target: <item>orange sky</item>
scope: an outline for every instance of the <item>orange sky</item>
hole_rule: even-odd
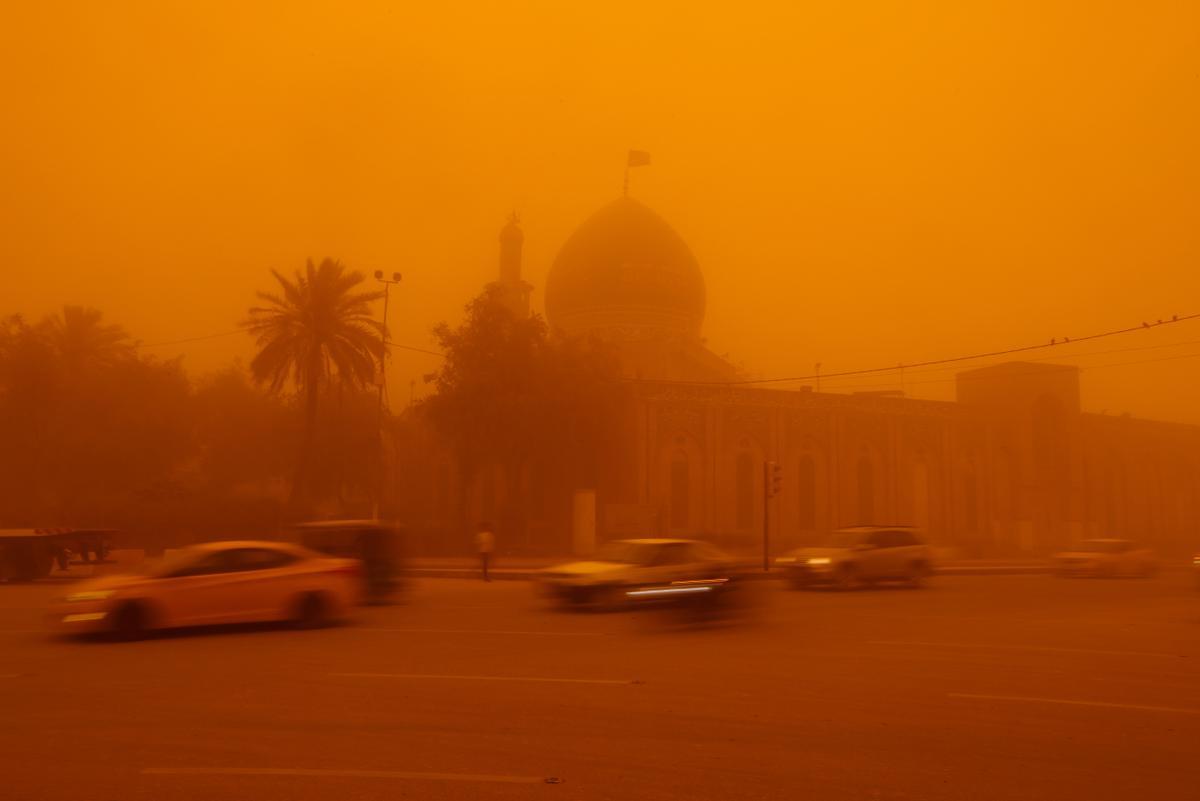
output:
[[[328,254],[364,271],[401,270],[406,278],[392,305],[395,340],[427,347],[432,324],[451,318],[494,272],[497,231],[511,209],[521,212],[527,237],[526,277],[540,290],[557,247],[586,215],[618,194],[625,149],[649,149],[655,164],[635,173],[634,193],[672,222],[693,247],[708,281],[707,337],[757,377],[853,369],[1036,342],[1200,311],[1200,8],[1195,3],[997,2],[658,3],[611,0],[602,4],[510,1],[502,3],[40,3],[37,10],[8,10],[0,32],[0,165],[5,265],[0,271],[0,311],[36,315],[68,302],[95,305],[148,344],[231,330],[275,267],[288,270]],[[1200,321],[1061,350],[1062,360],[1082,364],[1086,409],[1200,422]],[[244,336],[153,349],[203,373],[251,350]],[[431,357],[397,352],[392,396],[407,401],[409,379],[436,366]],[[907,376],[910,393],[951,398],[950,371]],[[860,380],[874,389],[897,385],[888,377]]]

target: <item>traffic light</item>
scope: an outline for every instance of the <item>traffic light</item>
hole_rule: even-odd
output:
[[[768,497],[776,496],[782,492],[783,482],[783,475],[782,466],[779,462],[773,461],[767,461],[765,464],[765,484]]]

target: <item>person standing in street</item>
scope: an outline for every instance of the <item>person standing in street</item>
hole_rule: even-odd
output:
[[[489,569],[495,542],[495,536],[490,523],[486,522],[481,522],[475,535],[475,544],[480,560],[482,577],[484,581],[490,581]]]

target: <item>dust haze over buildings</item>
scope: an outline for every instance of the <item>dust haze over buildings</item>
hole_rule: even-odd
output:
[[[328,255],[358,270],[405,273],[390,318],[394,341],[428,348],[433,324],[460,319],[463,304],[495,275],[495,231],[515,209],[525,230],[525,273],[539,311],[552,259],[580,221],[619,194],[624,153],[632,146],[654,153],[654,165],[634,175],[632,193],[667,218],[697,254],[709,290],[704,332],[709,348],[756,376],[808,374],[818,361],[830,372],[1042,342],[1189,312],[1200,285],[1198,103],[1197,9],[1181,4],[1049,4],[862,3],[850,6],[752,2],[730,12],[687,3],[477,4],[468,13],[425,7],[214,3],[168,10],[155,3],[26,7],[10,12],[1,47],[8,123],[0,134],[7,267],[0,274],[5,310],[36,316],[70,302],[97,307],[150,345],[232,331],[271,267],[287,271]],[[1200,422],[1199,332],[1182,325],[1096,345],[1066,345],[1045,356],[1082,366],[1085,409]],[[163,358],[182,354],[191,373],[206,373],[253,352],[246,336],[234,335],[153,348]],[[390,388],[398,405],[436,364],[436,358],[410,351],[394,354]],[[910,396],[952,398],[953,371],[905,375]],[[899,375],[827,382],[827,390],[899,389]]]

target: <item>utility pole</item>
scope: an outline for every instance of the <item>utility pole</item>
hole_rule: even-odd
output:
[[[782,492],[782,465],[778,462],[769,460],[764,462],[763,481],[763,569],[767,573],[770,569],[769,525],[770,521],[770,499]]]
[[[387,338],[387,323],[390,289],[391,285],[400,283],[402,277],[399,272],[393,272],[390,280],[385,278],[383,271],[377,270],[374,274],[375,279],[385,285],[384,298],[383,317],[380,333],[380,348],[378,386],[377,431],[378,440],[377,455],[377,483],[373,506],[373,519],[380,520],[381,508],[381,501],[385,484],[384,431],[386,396],[386,362],[388,345]]]

